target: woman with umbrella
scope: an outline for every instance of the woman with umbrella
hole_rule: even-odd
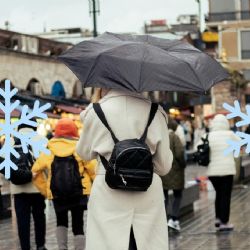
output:
[[[150,149],[153,155],[154,172],[152,184],[146,192],[135,192],[111,189],[105,181],[105,169],[99,156],[103,156],[109,160],[113,149],[114,143],[109,132],[103,125],[96,115],[92,104],[81,115],[82,122],[84,123],[84,128],[77,146],[77,152],[82,158],[89,159],[99,158],[98,168],[96,178],[91,193],[88,210],[86,248],[88,250],[113,250],[128,249],[130,230],[132,226],[138,250],[153,249],[164,250],[168,249],[168,237],[163,193],[161,181],[158,175],[165,175],[170,170],[172,162],[172,154],[169,147],[169,140],[167,124],[167,118],[163,109],[159,108],[148,130],[146,142]],[[104,112],[110,126],[119,139],[139,138],[143,133],[147,119],[147,115],[140,115],[149,113],[151,103],[141,95],[130,92],[113,90],[107,91],[101,90],[101,98],[99,102]]]
[[[89,160],[94,158],[98,159],[97,175],[90,196],[88,212],[86,243],[86,250],[128,250],[130,232],[132,226],[138,250],[168,250],[168,240],[163,191],[160,176],[167,174],[171,168],[173,155],[170,150],[166,114],[160,107],[158,108],[140,94],[145,91],[191,91],[204,92],[214,84],[224,79],[227,75],[217,62],[205,54],[188,44],[177,41],[156,38],[151,36],[138,36],[106,33],[90,41],[85,41],[75,46],[59,57],[76,75],[85,87],[102,87],[99,104],[90,105],[81,115],[81,119],[84,124],[84,128],[77,146],[77,152],[82,158]],[[144,148],[151,152],[149,157],[144,161],[151,161],[152,167],[152,183],[143,192],[128,190],[130,176],[127,180],[121,173],[119,182],[109,183],[117,174],[116,161],[119,157],[114,150],[114,146],[119,149],[117,144],[125,140],[144,144]],[[141,165],[131,164],[131,178],[146,173],[133,170]],[[132,162],[130,158],[124,158],[124,164]],[[122,186],[125,190],[117,189],[115,184]],[[142,182],[138,180],[134,185],[138,185]],[[109,167],[113,167],[113,176]],[[140,156],[140,146],[138,150]]]

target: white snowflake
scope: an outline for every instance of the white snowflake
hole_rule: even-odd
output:
[[[242,113],[239,101],[235,100],[237,101],[234,101],[234,106],[232,106],[226,103],[223,104],[223,106],[226,110],[230,112],[227,116],[227,119],[230,119],[238,117],[241,118],[241,121],[236,122],[236,127],[241,127],[250,124],[250,105],[246,105],[246,113]],[[241,148],[246,145],[245,150],[246,153],[250,153],[250,135],[246,133],[238,131],[235,133],[239,138],[240,136],[240,140],[236,141],[232,140],[228,140],[227,142],[229,146],[224,152],[225,155],[227,155],[232,152],[233,152],[235,157],[238,157],[240,153]]]
[[[11,90],[10,81],[6,79],[5,84],[5,90],[0,88],[0,94],[4,99],[4,104],[0,102],[0,109],[4,112],[5,116],[5,123],[0,123],[0,136],[5,135],[5,141],[0,151],[0,156],[3,156],[4,160],[0,163],[0,170],[5,169],[5,178],[8,179],[10,178],[11,169],[17,170],[18,166],[12,162],[11,158],[12,154],[15,158],[19,158],[20,156],[16,150],[11,146],[11,138],[15,137],[21,140],[22,149],[25,154],[28,153],[28,144],[32,147],[35,158],[39,156],[40,152],[43,152],[49,155],[50,151],[46,147],[47,139],[42,139],[38,141],[33,138],[37,136],[37,132],[33,132],[25,134],[20,133],[16,130],[19,125],[23,124],[30,125],[37,128],[37,122],[30,120],[33,118],[39,118],[46,119],[48,114],[42,113],[52,105],[48,103],[40,107],[39,106],[39,102],[37,99],[34,103],[33,109],[29,112],[27,104],[23,106],[20,119],[18,121],[11,123],[11,114],[20,104],[19,99],[12,103],[11,102],[12,97],[19,91],[15,88]]]

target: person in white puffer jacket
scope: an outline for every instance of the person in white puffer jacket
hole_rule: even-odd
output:
[[[208,168],[207,174],[209,178],[213,185],[216,192],[215,205],[215,210],[216,220],[215,225],[220,231],[224,231],[233,230],[234,226],[231,224],[229,224],[230,210],[231,195],[233,183],[233,177],[236,173],[236,169],[235,164],[233,153],[227,154],[229,155],[224,155],[224,150],[229,146],[227,143],[228,140],[239,140],[239,138],[230,130],[230,126],[228,120],[224,115],[218,114],[214,118],[211,124],[209,135],[208,137],[210,149],[210,162]]]

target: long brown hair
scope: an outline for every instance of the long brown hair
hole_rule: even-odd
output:
[[[94,92],[91,98],[91,102],[94,103],[98,102],[101,98],[101,94],[102,90],[101,88],[94,88]]]
[[[95,87],[94,92],[92,96],[91,101],[93,103],[99,102],[98,101],[108,93],[110,89],[100,88],[96,88]]]

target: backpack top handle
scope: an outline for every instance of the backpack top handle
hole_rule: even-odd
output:
[[[111,134],[112,138],[115,143],[120,142],[114,134],[109,125],[107,121],[104,113],[102,109],[100,104],[98,103],[93,103],[93,106],[94,110],[99,118],[107,129],[108,129]],[[140,141],[141,139],[144,143],[145,141],[147,136],[148,128],[150,125],[158,109],[158,104],[156,103],[152,103],[151,106],[150,112],[147,124],[142,136],[141,135]]]

